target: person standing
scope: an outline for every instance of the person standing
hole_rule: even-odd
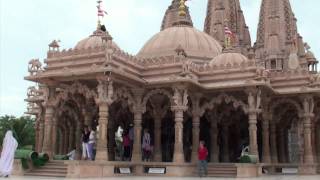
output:
[[[88,126],[84,126],[84,129],[82,133],[82,158],[83,160],[87,160],[89,158],[88,145],[89,140],[90,132],[88,128]]]
[[[144,132],[142,145],[143,153],[143,160],[148,161],[150,161],[151,153],[151,139],[150,135],[147,128],[146,130],[145,128]]]
[[[207,163],[208,151],[206,147],[205,148],[205,144],[204,141],[200,141],[200,143],[198,153],[198,173],[199,177],[206,176],[207,176]],[[203,169],[204,173],[203,175],[202,171]]]
[[[18,144],[16,140],[13,136],[13,134],[11,130],[10,130],[6,132],[5,137],[3,140],[3,142],[0,160],[0,177],[6,177],[10,176],[12,171],[14,159],[15,152],[18,146]]]
[[[88,149],[88,157],[90,160],[94,160],[94,147],[96,143],[96,136],[95,132],[92,127],[89,127],[89,137],[87,149]]]
[[[129,134],[126,130],[123,136],[123,141],[124,153],[123,160],[126,161],[130,161],[130,141]]]
[[[129,126],[129,132],[130,146],[130,161],[132,157],[133,148],[134,138],[134,130],[132,122]]]

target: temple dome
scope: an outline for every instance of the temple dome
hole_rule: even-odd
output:
[[[98,29],[99,30],[94,31],[93,34],[86,38],[78,42],[74,49],[84,49],[100,47],[104,46],[103,39],[112,40],[112,37],[111,37],[107,31],[106,32]],[[112,41],[112,47],[118,49],[119,49],[118,45],[114,42]]]
[[[233,52],[228,52],[221,54],[211,60],[209,64],[211,66],[225,66],[229,64],[233,65],[235,64],[239,64],[245,63],[249,61],[248,58],[243,55],[239,53]]]
[[[145,58],[154,57],[158,57],[162,56],[175,55],[176,53],[175,51],[178,47],[183,49],[187,55],[187,56],[191,57],[206,58],[210,59],[220,54],[222,50],[221,45],[212,37],[207,34],[189,26],[175,26],[166,29],[158,33],[151,38],[144,46],[136,56]]]

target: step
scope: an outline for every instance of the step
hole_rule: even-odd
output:
[[[66,177],[66,174],[62,174],[48,173],[35,173],[30,172],[23,174],[26,176],[31,176],[46,177]]]
[[[61,170],[47,169],[33,169],[35,170],[31,170],[30,172],[35,173],[54,173],[63,174],[67,174],[67,170]]]

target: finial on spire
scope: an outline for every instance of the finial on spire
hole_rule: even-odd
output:
[[[186,15],[186,8],[185,1],[187,0],[180,0],[179,12],[179,16],[185,17]]]

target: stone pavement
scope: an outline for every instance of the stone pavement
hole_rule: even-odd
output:
[[[280,176],[264,176],[257,178],[196,178],[192,177],[188,178],[182,177],[184,178],[178,177],[119,177],[99,178],[87,178],[90,179],[96,179],[119,180],[192,180],[199,179],[204,180],[208,179],[212,180],[216,179],[217,180],[236,180],[234,179],[241,180],[302,180],[300,179],[307,180],[320,180],[320,175],[314,176],[299,176],[289,175],[285,176],[284,175]],[[40,179],[46,180],[47,179],[60,179],[58,178],[57,178],[37,177],[12,176],[11,179],[15,179],[19,180],[19,179],[23,180],[27,180],[27,179],[31,180]],[[59,178],[62,179],[66,179],[64,178]]]

